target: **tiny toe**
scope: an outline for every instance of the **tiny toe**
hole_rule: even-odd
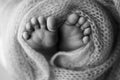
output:
[[[40,16],[38,19],[40,26],[40,27],[45,29],[46,28],[46,24],[45,19],[43,16]]]
[[[80,17],[78,22],[80,25],[84,24],[86,20],[85,17]]]
[[[47,20],[47,26],[49,31],[56,31],[57,27],[55,25],[55,18],[53,17],[48,17]]]
[[[91,33],[91,29],[90,28],[86,28],[83,33],[85,35],[89,35]]]
[[[30,32],[34,30],[30,23],[27,23],[26,25],[26,29],[29,33]]]
[[[76,14],[74,13],[70,15],[69,14],[67,21],[71,24],[76,24],[79,18],[80,17]]]
[[[32,25],[35,29],[39,29],[39,25],[37,20],[34,16],[31,20]]]
[[[25,40],[28,40],[30,38],[30,34],[29,36],[28,32],[23,32],[23,35],[22,35]]]
[[[37,19],[34,17],[31,19],[31,23],[34,25],[37,23]]]
[[[90,27],[90,23],[87,21],[81,26],[81,30],[85,30],[83,29]]]
[[[89,38],[90,37],[87,36],[83,37],[83,43],[86,44],[88,43],[89,39]]]

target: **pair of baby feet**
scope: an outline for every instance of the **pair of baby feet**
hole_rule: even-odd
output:
[[[73,13],[69,15],[66,20],[64,24],[59,28],[58,27],[56,23],[56,19],[55,18],[51,16],[46,18],[42,16],[41,16],[37,18],[33,17],[27,24],[26,22],[26,27],[25,27],[26,29],[24,33],[23,31],[23,39],[27,42],[29,46],[37,51],[39,51],[43,53],[43,55],[48,56],[47,58],[53,56],[54,53],[57,52],[58,49],[62,51],[69,51],[77,49],[85,45],[89,42],[90,38],[90,34],[91,30],[89,21],[84,17],[77,15],[79,14]],[[58,36],[58,28],[60,31],[60,36]],[[59,39],[61,40],[58,40]]]

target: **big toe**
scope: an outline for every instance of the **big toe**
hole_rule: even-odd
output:
[[[73,24],[73,25],[77,23],[79,19],[79,16],[77,14],[73,13],[74,14],[70,14],[67,19],[67,21],[69,24]]]
[[[47,27],[49,31],[55,32],[57,30],[57,26],[55,24],[55,18],[51,16],[47,18]]]

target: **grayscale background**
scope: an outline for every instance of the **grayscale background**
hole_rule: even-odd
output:
[[[3,65],[2,67],[0,63],[0,80],[12,80],[8,73],[7,72],[4,68]]]

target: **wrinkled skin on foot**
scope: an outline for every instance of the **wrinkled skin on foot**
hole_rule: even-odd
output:
[[[93,0],[17,0],[12,0],[10,1],[4,1],[6,2],[1,1],[0,14],[1,19],[0,20],[1,24],[0,25],[0,34],[1,44],[0,42],[1,50],[1,60],[4,66],[15,80],[79,80],[94,80],[98,79],[119,80],[119,70],[120,72],[119,63],[119,51],[120,47],[119,36],[119,16],[120,12],[119,4],[119,0],[113,0],[112,3],[106,0],[97,0],[99,1]],[[23,40],[22,35],[25,29],[25,25],[33,16],[36,17],[42,16],[47,17],[52,15],[53,16],[57,19],[57,23],[61,26],[62,24],[66,19],[69,14],[73,13],[74,12],[75,12],[83,16],[87,16],[90,21],[91,21],[92,35],[91,41],[86,46],[81,49],[82,48],[68,52],[63,51],[63,52],[60,51],[54,55],[51,59],[51,61],[47,61],[43,55],[42,56],[42,52],[38,52],[33,49]],[[66,57],[66,62],[68,57],[75,57],[76,55],[78,56],[74,60],[80,63],[84,63],[85,64],[70,67],[62,65],[59,66],[55,64],[55,60],[60,57],[62,58]],[[81,60],[78,58],[85,54],[86,54],[85,58]],[[112,64],[117,63],[114,65]],[[113,67],[112,69],[110,68]]]

